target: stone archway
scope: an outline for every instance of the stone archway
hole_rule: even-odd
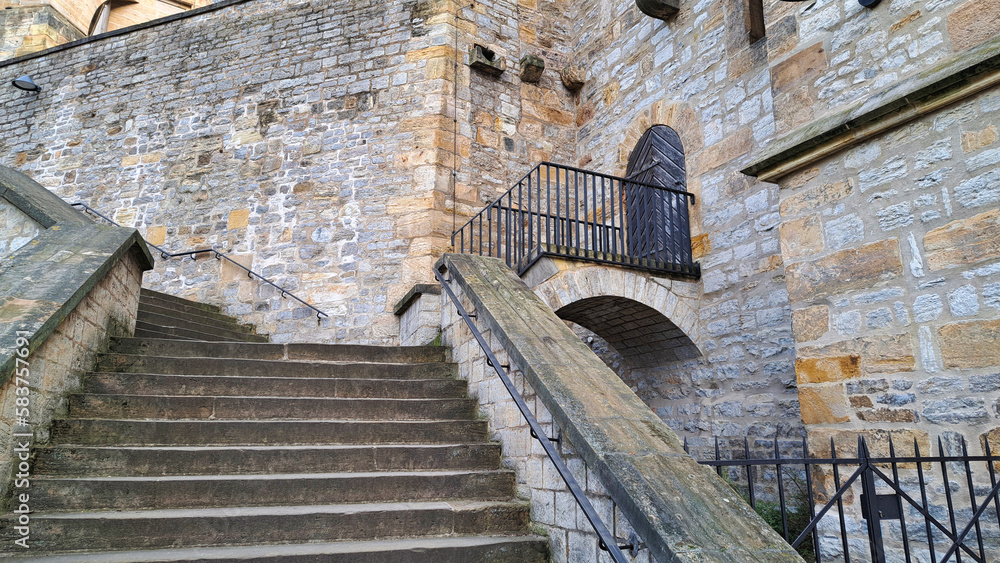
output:
[[[562,318],[578,324],[597,334],[609,342],[635,367],[646,367],[699,356],[703,354],[697,314],[699,283],[655,276],[646,272],[546,257],[538,261],[522,278],[542,300]]]

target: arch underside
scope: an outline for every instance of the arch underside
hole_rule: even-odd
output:
[[[700,352],[694,342],[666,316],[649,306],[628,298],[613,296],[599,296],[578,300],[557,310],[556,314],[563,319],[580,325],[603,338],[634,368],[647,368],[698,357]]]

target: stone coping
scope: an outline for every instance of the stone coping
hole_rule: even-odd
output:
[[[820,118],[785,135],[775,141],[767,152],[757,158],[741,172],[764,181],[772,181],[829,155],[853,146],[893,128],[1000,84],[1000,35],[978,46],[901,81],[888,88],[833,114]]]
[[[138,24],[69,42],[44,50],[1,61],[0,68],[12,65],[91,43],[124,35],[137,31],[167,24],[180,20],[194,17],[240,4],[250,2],[255,0],[221,0],[221,1],[198,8],[166,16]]]
[[[441,295],[441,288],[436,284],[415,284],[394,306],[393,311],[394,315],[399,316],[403,315],[420,296],[425,294],[432,295]]]
[[[14,372],[17,331],[28,331],[29,350],[36,350],[45,340],[103,278],[126,252],[135,252],[143,270],[153,269],[153,259],[143,239],[135,229],[94,224],[84,215],[26,176],[8,168],[0,167],[0,195],[47,228],[23,247],[0,261],[0,386],[5,383]]]
[[[800,557],[731,488],[708,467],[699,464],[685,452],[676,434],[620,380],[501,260],[474,255],[446,254],[436,265],[442,271],[446,270],[471,302],[481,330],[488,329],[501,342],[514,366],[519,367],[556,423],[650,549],[653,560],[662,562],[727,561],[801,561]]]

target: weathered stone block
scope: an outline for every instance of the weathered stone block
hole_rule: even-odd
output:
[[[947,24],[948,33],[951,38],[953,48],[957,51],[973,47],[1000,34],[1000,0],[969,0],[951,12],[948,17]]]
[[[586,71],[581,65],[571,64],[563,68],[560,72],[560,77],[564,86],[569,90],[574,91],[579,90],[585,84],[586,76]]]
[[[249,215],[250,211],[249,209],[241,209],[237,210],[234,210],[230,212],[228,217],[227,228],[231,230],[234,229],[244,228],[248,226]]]
[[[850,410],[842,384],[830,386],[812,386],[800,387],[799,392],[800,409],[803,422],[807,424],[816,424],[848,422]]]
[[[1000,257],[1000,210],[994,209],[966,219],[954,221],[927,233],[924,237],[927,264],[932,271],[955,266],[971,264]]]
[[[938,339],[945,367],[954,368],[969,368],[988,367],[1000,365],[1000,319],[994,319],[946,324],[938,329]]]
[[[528,54],[521,57],[519,62],[520,70],[520,77],[522,82],[537,83],[540,79],[545,67],[545,62],[542,58],[535,55]]]
[[[802,262],[790,265],[786,269],[787,282],[790,299],[794,302],[811,302],[822,298],[860,288],[869,287],[879,282],[896,277],[903,272],[898,240],[893,238],[868,244],[858,249],[849,249],[837,252],[811,262]]]
[[[839,381],[860,377],[860,357],[856,355],[848,355],[846,356],[834,356],[814,358],[797,358],[795,365],[796,375],[798,383],[822,383]]]
[[[829,307],[823,304],[793,311],[792,315],[793,333],[794,337],[797,342],[803,342],[818,339],[829,330]]]
[[[771,68],[771,84],[774,91],[780,90],[791,84],[804,80],[827,67],[827,62],[823,43],[820,42],[807,47]]]
[[[792,259],[817,253],[823,249],[823,238],[821,217],[817,214],[786,222],[779,227],[781,248],[783,256],[787,259]]]

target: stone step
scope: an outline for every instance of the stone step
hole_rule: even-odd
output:
[[[241,325],[217,326],[191,321],[172,315],[165,315],[139,310],[137,314],[137,322],[163,327],[170,327],[193,331],[204,334],[210,334],[235,340],[245,339],[246,337],[254,334],[251,330]]]
[[[448,361],[447,348],[440,346],[378,346],[339,344],[286,344],[231,342],[179,342],[172,340],[137,338],[111,338],[110,347],[112,351],[125,354],[178,357],[202,357],[277,360],[284,359],[347,362],[394,363],[436,363]]]
[[[93,510],[128,510],[295,505],[430,501],[458,499],[488,501],[511,500],[514,495],[514,472],[495,469],[491,471],[446,472],[442,471],[421,472],[327,473],[312,474],[224,475],[126,477],[37,478],[32,481],[32,507],[39,512]]]
[[[147,328],[140,327],[137,322],[137,326],[133,336],[138,338],[149,339],[167,339],[194,342],[199,340],[187,336],[183,336],[155,329],[152,325],[147,325]]]
[[[379,471],[484,470],[500,468],[501,452],[499,443],[419,445],[398,445],[224,446],[183,447],[53,446],[35,448],[37,455],[33,470],[36,475],[83,476],[87,474],[109,476],[160,476],[167,475],[300,473],[342,472],[349,471],[372,472]]]
[[[217,307],[207,308],[201,304],[188,301],[181,302],[148,294],[140,294],[139,307],[141,309],[147,306],[153,306],[168,309],[174,311],[180,311],[188,314],[200,316],[205,316],[234,322],[238,322],[236,318],[230,315],[224,313]]]
[[[92,511],[68,513],[32,513],[30,530],[31,546],[37,553],[113,549],[146,549],[206,546],[266,544],[289,542],[363,540],[420,536],[461,536],[487,532],[496,535],[526,534],[529,512],[527,502],[430,501],[426,502],[257,507],[243,507],[125,511]],[[0,521],[0,554],[20,553],[21,548],[12,543],[16,536],[13,520],[7,517]]]
[[[107,353],[99,355],[95,372],[119,372],[173,375],[201,375],[285,377],[333,377],[363,379],[419,379],[452,378],[457,377],[457,365],[449,363],[398,364],[355,363],[341,363],[305,361],[250,360],[223,358],[178,358],[159,356]]]
[[[383,379],[280,377],[248,376],[206,376],[123,373],[90,373],[83,378],[82,392],[98,394],[170,395],[218,395],[227,394],[247,396],[320,397],[355,398],[376,398],[414,399],[421,398],[459,398],[467,396],[467,381],[459,379]]]
[[[355,541],[248,546],[187,548],[72,554],[25,558],[15,556],[8,560],[13,562],[30,561],[41,563],[244,563],[370,563],[459,563],[481,562],[502,563],[548,563],[548,539],[542,536],[526,535],[522,536],[465,536],[392,539],[377,541]]]
[[[238,323],[237,319],[223,315],[210,313],[201,311],[194,313],[187,311],[180,307],[173,308],[148,303],[140,303],[138,310],[138,318],[148,319],[150,315],[156,315],[160,317],[174,319],[196,324],[215,327],[236,332],[256,333],[252,325]]]
[[[268,338],[262,335],[250,334],[242,334],[237,336],[203,332],[187,329],[148,323],[137,319],[134,336],[142,338],[174,338],[207,341],[233,341],[256,342],[268,342]]]
[[[279,421],[149,421],[94,419],[66,419],[52,421],[51,442],[56,444],[132,446],[137,445],[255,445],[274,444],[295,445],[318,444],[420,444],[469,443],[487,440],[486,422],[478,420],[422,421],[337,421],[321,420]]]
[[[152,290],[145,288],[140,288],[140,300],[147,299],[155,299],[165,301],[176,306],[188,307],[195,308],[217,313],[221,313],[221,308],[218,306],[204,303],[183,298],[173,295]]]
[[[306,419],[362,420],[442,420],[475,419],[478,402],[464,398],[439,399],[333,398],[296,397],[242,397],[230,392],[229,396],[122,395],[73,394],[69,399],[69,416],[76,418],[241,420]]]

